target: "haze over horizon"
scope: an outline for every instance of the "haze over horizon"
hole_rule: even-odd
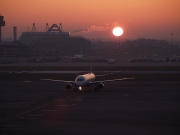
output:
[[[0,13],[4,18],[7,25],[2,27],[2,39],[9,39],[13,37],[13,26],[17,26],[18,36],[19,38],[22,32],[30,30],[31,32],[32,24],[35,23],[36,25],[36,31],[45,31],[46,22],[50,26],[55,23],[56,24],[62,23],[63,31],[71,32],[71,35],[80,35],[90,39],[97,38],[103,39],[108,39],[115,38],[112,33],[112,29],[116,26],[122,27],[124,31],[123,39],[150,38],[151,39],[164,39],[170,41],[172,32],[174,35],[174,42],[180,42],[180,15],[179,17],[180,9],[180,0],[158,0],[154,1],[150,0],[121,0],[123,1],[115,0],[104,0],[103,2],[100,0],[90,0],[92,1],[84,0],[29,0],[0,0]]]

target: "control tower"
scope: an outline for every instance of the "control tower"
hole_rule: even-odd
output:
[[[5,21],[3,20],[4,18],[4,16],[0,16],[0,45],[2,40],[1,35],[1,26],[5,26]]]

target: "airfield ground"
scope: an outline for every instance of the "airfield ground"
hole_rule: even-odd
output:
[[[44,78],[74,80],[78,72],[82,73],[82,68],[76,68],[68,67],[74,72],[71,72],[65,68],[57,70],[58,66],[54,67],[33,66],[28,68],[20,66],[16,68],[11,66],[9,69],[1,67],[0,78],[0,135],[42,134],[47,135],[51,134],[55,135],[63,134],[61,135],[83,134],[90,135],[94,134],[115,135],[123,134],[130,135],[134,134],[159,135],[180,135],[180,107],[180,71],[178,66],[161,66],[151,67],[147,66],[136,68],[138,67],[126,67],[118,66],[109,68],[101,67],[96,67],[96,74],[107,73],[114,73],[107,76],[95,78],[98,80],[110,79],[122,77],[135,77],[134,80],[106,83],[105,88],[99,92],[96,92],[92,89],[88,89],[82,93],[70,91],[66,91],[64,84],[58,82],[42,81],[39,79]],[[85,72],[88,70],[84,68]]]

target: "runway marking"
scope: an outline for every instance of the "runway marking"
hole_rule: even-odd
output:
[[[17,117],[18,119],[29,120],[36,120],[41,119],[38,117],[43,117],[45,115],[29,115],[26,117]]]
[[[41,117],[45,115],[43,115],[28,115],[28,117]]]
[[[50,112],[55,111],[57,110],[40,110],[43,111]]]
[[[68,107],[70,105],[65,105],[67,104],[63,105],[55,105],[53,106],[60,107]]]
[[[17,130],[22,130],[22,125],[12,124],[6,124],[8,125],[3,125],[3,129],[6,130],[10,129]]]
[[[82,101],[82,98],[78,98],[76,99],[72,99],[69,101]]]
[[[26,120],[39,120],[41,118],[33,117],[31,118],[26,118]]]
[[[24,112],[11,117],[10,117],[0,120],[0,123],[2,123],[12,119],[15,118],[19,117],[23,115],[31,112],[42,108],[55,103],[59,100],[56,100],[54,101],[41,106],[35,108]],[[81,93],[77,93],[73,95],[72,95],[62,98],[63,99],[70,98],[78,95]]]
[[[31,81],[24,81],[22,82],[29,83],[33,81]]]

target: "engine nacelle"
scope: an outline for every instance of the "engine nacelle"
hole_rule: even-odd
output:
[[[71,88],[72,90],[72,85],[71,84],[67,84],[66,87],[66,89],[70,90]]]
[[[96,88],[103,89],[104,88],[104,84],[102,83],[98,83],[100,84],[97,84]]]

